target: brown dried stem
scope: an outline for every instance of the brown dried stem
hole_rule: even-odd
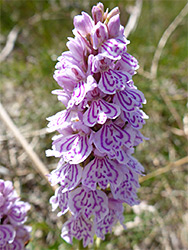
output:
[[[131,13],[127,24],[125,28],[124,33],[125,37],[128,37],[130,33],[134,31],[136,29],[138,22],[141,12],[142,6],[142,0],[136,0],[135,6],[131,7]]]
[[[160,41],[159,42],[153,58],[151,66],[151,70],[150,71],[153,78],[154,80],[157,76],[158,64],[163,50],[166,44],[168,39],[173,32],[178,26],[182,21],[184,18],[188,13],[188,2],[181,11],[176,17],[171,24],[170,24],[161,37]]]
[[[20,29],[16,26],[14,26],[14,27],[10,32],[7,38],[6,44],[2,51],[0,53],[0,62],[4,61],[12,51],[14,47],[18,34]]]
[[[16,139],[21,145],[33,163],[33,165],[36,171],[40,174],[42,178],[44,178],[52,189],[54,190],[58,187],[53,186],[52,188],[48,181],[48,177],[47,176],[49,173],[48,169],[46,167],[43,163],[39,158],[38,156],[33,150],[31,146],[26,140],[20,132],[19,130],[13,122],[8,114],[1,103],[0,104],[0,117],[9,129],[13,134]]]
[[[140,183],[150,179],[157,176],[165,173],[171,170],[181,166],[188,163],[188,156],[185,157],[180,159],[174,162],[170,163],[166,166],[158,169],[157,170],[150,173],[145,176],[144,176],[140,178],[139,177],[139,181]]]

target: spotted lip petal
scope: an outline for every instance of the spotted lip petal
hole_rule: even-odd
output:
[[[82,175],[82,169],[79,164],[75,164],[63,163],[61,159],[56,170],[53,170],[49,176],[49,181],[50,181],[52,185],[57,185],[55,184],[60,183],[61,186],[63,186],[62,192],[66,192],[71,190],[75,188],[80,182]]]
[[[121,59],[124,63],[128,65],[135,70],[138,69],[138,63],[137,59],[128,53],[124,53],[121,58]]]
[[[137,129],[141,129],[145,123],[144,118],[147,119],[147,117],[144,112],[140,110],[137,110],[132,112],[128,112],[122,111],[121,113],[121,117],[123,121],[126,121],[130,123],[133,128]]]
[[[55,211],[57,209],[58,205],[61,210],[62,211],[58,213],[58,216],[62,216],[61,215],[66,213],[67,212],[69,208],[68,206],[69,192],[62,192],[64,187],[62,186],[60,186],[60,187],[56,189],[55,194],[55,195],[50,198],[50,202],[52,206],[52,211]]]
[[[100,152],[105,153],[109,156],[110,159],[116,159],[121,163],[127,162],[128,158],[128,152],[126,152],[129,147],[132,147],[133,142],[132,141],[132,135],[127,132],[128,131],[123,130],[118,126],[112,123],[110,123],[103,125],[103,127],[97,132],[96,132],[94,138],[93,136],[93,141],[96,147]],[[122,148],[124,146],[127,148]]]
[[[117,223],[118,219],[116,215],[115,211],[110,209],[109,212],[102,221],[95,225],[95,230],[97,237],[102,238],[100,239],[105,240],[105,234],[110,233],[108,232],[112,232],[112,227]]]
[[[78,83],[75,87],[73,91],[72,96],[69,102],[68,103],[68,108],[72,108],[74,104],[77,105],[83,100],[86,94],[86,88],[85,83],[86,82],[82,81]]]
[[[24,244],[22,240],[16,238],[11,244],[10,244],[8,249],[13,249],[14,250],[25,250],[25,248]],[[2,250],[6,250],[8,248],[4,249]]]
[[[90,75],[86,81],[81,81],[76,85],[74,89],[70,100],[69,100],[67,108],[71,108],[74,106],[72,105],[77,105],[81,103],[85,97],[88,92],[94,89],[97,85],[95,79],[91,76]]]
[[[19,225],[24,223],[27,219],[26,215],[28,210],[30,209],[30,205],[28,203],[20,201],[16,201],[12,206],[8,214],[8,217],[12,225]]]
[[[126,203],[131,206],[139,204],[139,201],[137,197],[137,189],[135,188],[139,188],[138,175],[129,169],[125,168],[124,169],[124,179],[120,184],[119,186],[115,188],[113,186],[111,189],[113,197],[116,199]]]
[[[107,119],[115,119],[120,113],[120,109],[118,106],[107,102],[102,99],[93,100],[88,110],[84,113],[83,120],[86,126],[93,127],[96,123],[103,124],[105,123]]]
[[[69,204],[69,208],[71,212],[75,215],[79,215],[80,213],[85,214],[86,218],[90,218],[92,214],[93,216],[94,214],[95,218],[96,223],[103,219],[108,212],[108,199],[106,195],[103,191],[97,190],[93,191],[89,189],[88,190],[84,187],[80,187],[70,193]]]
[[[123,91],[118,91],[114,96],[113,102],[119,106],[124,111],[128,112],[135,111],[137,107],[142,107],[142,103],[145,103],[145,98],[142,92],[136,89],[132,88],[130,88],[126,87]]]
[[[68,162],[71,164],[77,164],[83,162],[90,154],[93,148],[91,144],[89,144],[89,142],[88,135],[81,133],[79,134],[75,134],[67,136],[61,136],[56,139],[53,143],[53,147],[52,148],[54,152],[55,155],[57,151],[57,156],[59,157],[63,157],[64,161]]]
[[[129,168],[135,172],[136,173],[140,175],[145,175],[143,174],[145,170],[144,171],[144,167],[141,165],[142,164],[138,162],[134,157],[130,156],[130,159],[127,163],[128,168]]]
[[[98,86],[101,91],[107,94],[111,94],[109,95],[115,94],[117,90],[122,90],[125,88],[125,84],[131,79],[131,75],[129,73],[118,70],[114,70],[110,69],[108,71],[104,72],[101,73],[101,78],[100,78]]]
[[[115,60],[119,60],[121,59],[121,55],[125,53],[127,49],[127,46],[125,46],[129,43],[128,40],[120,38],[111,38],[113,39],[109,39],[102,44],[99,50],[99,55],[110,58],[110,59]]]
[[[0,225],[0,247],[6,247],[7,244],[9,243],[9,244],[13,242],[16,234],[16,231],[14,229],[11,225]]]
[[[72,121],[77,119],[79,120],[78,116],[78,112],[74,110],[63,110],[52,116],[46,119],[49,121],[48,128],[48,130],[51,132],[59,129],[63,129],[69,126],[70,126]]]
[[[79,240],[83,240],[83,246],[86,247],[90,242],[92,245],[93,241],[94,232],[93,227],[93,223],[82,215],[75,217],[72,216],[67,222],[63,224],[61,235],[62,238],[68,243],[72,244],[73,237],[74,237]]]
[[[109,183],[115,185],[113,186],[118,186],[120,182],[121,184],[122,178],[122,174],[121,170],[117,167],[115,162],[111,161],[106,157],[103,158],[99,157],[95,157],[95,159],[85,166],[83,171],[82,184],[93,190],[96,190],[97,182],[102,189],[106,189],[108,184]]]
[[[123,213],[124,209],[122,203],[122,201],[116,200],[114,198],[110,197],[108,199],[109,211],[107,215],[105,216],[103,220],[98,223],[95,223],[94,226],[97,237],[100,237],[103,241],[105,238],[105,234],[109,233],[107,232],[112,232],[112,227],[117,223],[118,219],[124,228],[125,228],[124,223],[123,225],[124,218]]]

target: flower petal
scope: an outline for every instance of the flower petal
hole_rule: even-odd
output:
[[[99,50],[99,55],[106,57],[107,57],[113,60],[117,60],[121,59],[121,55],[125,53],[127,49],[127,46],[126,46],[129,42],[128,40],[124,39],[124,40],[120,38],[111,38],[113,39],[109,39],[102,44]]]
[[[135,172],[136,173],[141,175],[145,175],[142,173],[145,171],[143,165],[142,167],[141,163],[138,162],[134,157],[130,156],[130,159],[127,163],[128,168],[129,168]]]
[[[85,35],[90,34],[93,27],[93,21],[91,17],[85,12],[82,12],[82,15],[78,15],[74,17],[74,25],[77,32],[84,36],[87,36]]]
[[[9,242],[9,244],[12,243],[15,237],[16,233],[14,229],[11,225],[0,225],[0,246],[1,248],[5,247]]]
[[[25,248],[24,244],[22,240],[16,238],[11,244],[10,244],[8,249],[19,250],[24,250]]]
[[[136,107],[142,107],[142,103],[145,103],[145,99],[144,94],[140,91],[136,89],[132,88],[130,88],[126,87],[123,91],[118,91],[114,96],[113,102],[119,106],[122,110],[127,112],[134,111],[135,111]]]
[[[108,39],[108,31],[106,25],[102,23],[99,21],[93,28],[91,35],[91,40],[93,44],[93,48],[96,50],[100,47],[103,42]]]
[[[108,212],[108,199],[106,195],[103,191],[97,190],[93,191],[89,189],[83,188],[85,187],[80,187],[70,193],[69,202],[69,208],[71,212],[75,215],[77,215],[81,213],[87,217],[85,218],[90,218],[92,214],[93,215],[95,216],[95,221],[98,222],[103,219]]]
[[[86,95],[88,91],[90,91],[97,87],[96,81],[92,76],[88,76],[88,77],[86,82],[82,81],[79,82],[75,87],[73,91],[72,96],[68,104],[67,108],[71,108],[74,106],[72,105],[77,105],[81,103]]]
[[[88,135],[81,133],[79,134],[75,134],[67,136],[59,136],[53,143],[53,147],[52,147],[55,157],[57,154],[57,157],[63,157],[64,161],[68,162],[71,164],[77,164],[83,162],[90,154],[93,148],[91,144],[89,144],[89,142]]]
[[[93,227],[93,223],[89,220],[84,217],[85,216],[80,215],[79,217],[74,217],[72,216],[67,222],[63,224],[61,235],[61,236],[67,243],[72,244],[73,237],[74,237],[79,240],[83,240],[83,246],[86,247],[90,242],[92,245],[93,241],[94,232]]]
[[[102,158],[98,157],[94,157],[96,158],[84,167],[84,168],[82,180],[82,184],[93,190],[96,190],[97,182],[102,189],[106,189],[108,184],[109,183],[115,185],[113,186],[118,186],[120,182],[121,184],[122,178],[122,173],[119,168],[118,169],[115,163],[115,162],[110,161],[107,157]]]
[[[108,214],[105,216],[103,220],[98,223],[95,223],[94,226],[97,237],[101,237],[103,241],[105,238],[105,234],[112,232],[112,228],[117,222],[119,220],[123,227],[126,228],[124,224],[123,225],[124,218],[123,213],[124,209],[121,201],[115,199],[110,197],[108,200],[109,210]]]
[[[145,123],[144,119],[147,119],[148,117],[143,111],[138,109],[138,110],[131,112],[122,111],[121,113],[121,117],[123,121],[125,121],[129,122],[134,129],[141,129]]]
[[[80,165],[79,164],[75,164],[63,163],[61,159],[56,170],[53,170],[49,176],[48,176],[52,186],[58,184],[56,183],[60,183],[63,187],[62,192],[66,192],[71,190],[75,188],[80,182],[82,175],[82,169]]]
[[[114,188],[113,185],[111,189],[114,198],[126,203],[131,206],[139,204],[139,200],[137,198],[137,189],[135,189],[139,187],[138,179],[138,175],[137,174],[132,172],[130,169],[124,168],[124,180],[120,183],[119,187]]]
[[[72,121],[75,120],[79,120],[78,116],[78,112],[73,110],[64,110],[62,111],[61,111],[52,116],[47,118],[48,121],[50,121],[48,125],[48,127],[50,132],[60,129],[64,129],[66,127],[70,126]]]
[[[64,187],[62,186],[60,186],[60,187],[56,189],[55,194],[55,195],[50,198],[50,202],[52,206],[52,211],[55,211],[57,209],[58,205],[61,210],[62,211],[58,213],[58,216],[62,216],[61,215],[66,213],[67,212],[69,208],[68,206],[69,192],[62,192]]]
[[[30,205],[28,203],[20,201],[16,201],[12,206],[8,214],[8,217],[11,223],[11,224],[15,225],[19,225],[24,223],[27,219],[26,215],[28,210],[30,209]]]
[[[112,123],[109,123],[104,125],[103,126],[100,130],[96,132],[94,138],[93,136],[93,141],[95,145],[100,152],[105,153],[109,156],[110,159],[116,159],[121,163],[125,162],[124,163],[128,161],[128,151],[125,149],[133,146],[133,139],[131,134],[126,131],[122,129],[118,126]],[[124,145],[127,148],[123,148]]]
[[[94,100],[91,104],[88,110],[84,113],[83,120],[86,126],[93,127],[96,123],[103,124],[105,123],[107,119],[115,119],[120,114],[120,110],[118,106],[107,102],[102,99],[98,99],[100,100]]]
[[[109,95],[115,94],[117,90],[122,90],[125,88],[125,84],[131,79],[131,75],[129,75],[129,73],[117,70],[115,70],[109,69],[108,71],[104,72],[101,73],[101,78],[100,78],[98,86],[101,91],[107,94],[111,94]]]

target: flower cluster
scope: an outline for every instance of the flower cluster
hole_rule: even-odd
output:
[[[54,156],[60,158],[57,168],[48,177],[52,185],[61,184],[50,200],[53,210],[60,207],[59,217],[69,210],[72,215],[63,226],[61,236],[67,243],[72,243],[73,237],[83,241],[84,247],[93,242],[94,234],[103,239],[106,233],[111,232],[113,226],[118,220],[123,226],[123,202],[131,206],[139,203],[136,192],[139,187],[138,176],[143,174],[144,168],[132,155],[135,147],[146,139],[139,130],[145,122],[146,114],[140,109],[146,101],[142,92],[137,89],[132,80],[138,65],[137,60],[127,52],[127,46],[129,42],[124,35],[124,27],[120,25],[119,8],[114,8],[111,12],[105,11],[102,3],[98,3],[92,10],[92,19],[87,13],[83,12],[79,15],[74,17],[74,38],[69,38],[67,45],[69,51],[65,52],[58,58],[54,78],[62,89],[51,92],[58,96],[58,100],[64,104],[66,109],[48,118],[50,131],[58,131],[59,134],[53,137],[52,149],[47,151],[47,156]]]
[[[20,201],[19,197],[15,191],[14,189],[11,181],[5,181],[0,179],[0,249],[5,250],[24,250],[30,238],[29,234],[31,230],[32,229],[28,226],[23,225],[24,223],[27,219],[27,212],[30,208],[30,206],[27,202]]]

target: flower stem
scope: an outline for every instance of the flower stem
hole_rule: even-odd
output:
[[[79,243],[78,250],[88,250],[88,247],[85,247],[84,249],[83,244],[83,240],[80,240]]]

